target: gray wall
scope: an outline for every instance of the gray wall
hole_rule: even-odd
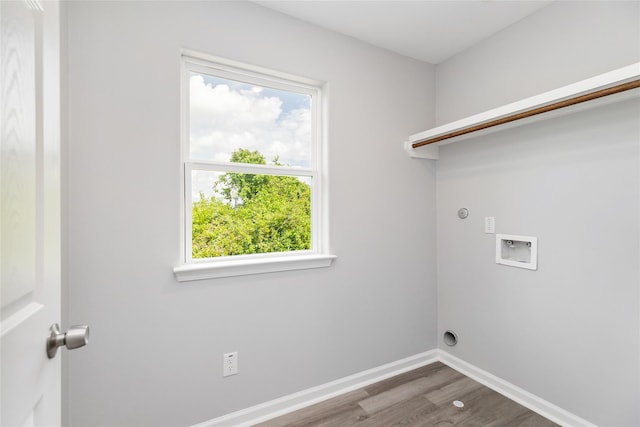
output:
[[[68,355],[67,383],[68,423],[73,426],[189,425],[412,355],[436,348],[435,219],[435,165],[410,159],[401,148],[406,136],[433,124],[434,67],[380,50],[292,19],[250,3],[192,2],[66,2],[68,27],[68,108],[66,269],[69,323],[90,323],[93,332],[90,346]],[[337,260],[332,268],[241,277],[178,284],[171,271],[179,263],[179,53],[183,47],[329,82],[330,240]],[[239,351],[240,375],[226,378],[221,377],[223,352]]]
[[[640,425],[640,325],[639,265],[640,253],[640,103],[637,98],[441,147],[437,169],[439,337],[446,328],[456,330],[460,338],[456,347],[438,346],[465,360],[594,423],[608,427]],[[454,119],[525,96],[640,61],[638,3],[556,3],[438,67],[438,118]],[[495,216],[498,233],[531,235],[539,237],[539,267],[536,272],[495,264],[495,236],[483,232],[484,216]],[[462,206],[470,209],[470,218],[461,222],[455,212]]]
[[[401,149],[406,136],[434,125],[434,79],[437,72],[437,117],[443,123],[640,60],[638,3],[556,3],[437,67],[400,57],[246,3],[196,2],[68,2],[68,141],[66,161],[66,240],[67,323],[91,323],[92,345],[67,355],[67,418],[69,425],[189,425],[436,347],[436,215],[438,228],[438,328],[457,330],[461,343],[446,350],[593,422],[608,426],[640,425],[638,294],[639,222],[638,101],[629,101],[443,147],[439,163],[409,159]],[[331,268],[177,284],[170,269],[179,261],[179,48],[184,47],[329,82],[331,248],[339,258]],[[540,270],[533,272],[494,264],[494,237],[482,232],[483,216],[496,216],[498,231],[539,236]],[[221,378],[222,353],[240,351],[240,376]],[[461,205],[471,209],[471,218],[461,223],[454,214]]]
[[[436,75],[437,123],[441,124],[468,116],[625,66],[637,61],[640,54],[640,2],[636,1],[561,1],[555,2],[477,45],[437,66]]]

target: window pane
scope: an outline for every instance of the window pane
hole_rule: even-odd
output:
[[[192,213],[192,259],[224,256],[296,251],[311,249],[311,178],[226,172],[192,171],[192,180],[194,192],[198,196],[193,198]],[[197,192],[196,185],[201,185],[201,189]]]
[[[268,164],[273,164],[309,168],[310,164],[311,130],[311,96],[292,92],[279,90],[221,78],[191,71],[190,78],[190,154],[192,160],[230,161],[232,153],[241,148],[251,151],[258,151],[264,156]]]
[[[191,194],[192,200],[194,203],[202,199],[210,200],[213,197],[221,197],[218,193],[217,195],[214,187],[215,184],[224,173],[215,171],[203,171],[195,170],[192,171]]]

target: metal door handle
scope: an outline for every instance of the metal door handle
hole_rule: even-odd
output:
[[[89,325],[74,325],[69,328],[65,334],[61,333],[59,325],[56,323],[50,326],[50,334],[47,340],[46,350],[48,358],[51,359],[55,357],[58,347],[65,345],[69,350],[81,347],[89,343]]]

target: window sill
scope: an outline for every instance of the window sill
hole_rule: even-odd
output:
[[[336,256],[334,255],[325,255],[312,254],[308,255],[289,256],[255,259],[257,258],[236,260],[189,264],[174,268],[174,273],[178,281],[181,282],[237,276],[294,270],[329,267]]]

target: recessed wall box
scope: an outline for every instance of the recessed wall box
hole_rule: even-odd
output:
[[[537,237],[523,236],[516,235],[496,234],[496,263],[516,267],[533,270],[537,270]]]

